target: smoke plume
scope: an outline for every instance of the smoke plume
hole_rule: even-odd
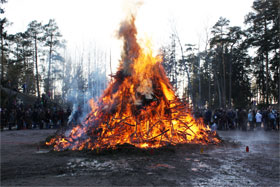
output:
[[[132,65],[131,65],[134,61],[134,60],[138,58],[139,54],[139,50],[140,48],[137,42],[137,37],[136,39],[137,31],[135,25],[135,18],[133,15],[130,20],[125,20],[127,21],[122,22],[119,30],[118,37],[121,39],[123,39],[123,43],[122,62],[123,62],[120,67],[124,74],[128,76],[131,75],[131,71]]]

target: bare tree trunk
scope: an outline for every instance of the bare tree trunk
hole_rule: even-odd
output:
[[[1,28],[0,26],[1,32],[0,30],[1,40],[1,79],[0,83],[2,84],[2,82],[4,78],[4,67],[5,69],[4,64],[4,45],[3,32],[4,28],[3,24],[5,24],[1,22]]]
[[[215,76],[214,74],[217,83],[218,91],[219,105],[219,107],[222,107],[222,99],[221,88],[217,75],[216,71],[214,72]]]
[[[267,106],[269,103],[269,78],[268,80],[269,74],[269,70],[268,67],[269,69],[268,65],[269,63],[268,56],[268,52],[266,52],[265,57],[266,55],[265,59],[266,57],[266,94],[265,95],[266,99],[265,97],[266,101]]]
[[[268,67],[269,61],[268,56],[268,52],[267,50],[265,54],[266,62],[266,96],[265,94],[266,98],[266,103],[268,106],[269,102],[269,79],[268,81],[269,71]],[[265,34],[266,36],[267,30],[267,25],[266,20],[264,21],[265,25],[265,29],[264,27]]]
[[[224,47],[222,43],[222,57],[223,71],[223,107],[227,106],[226,105],[226,70],[225,66],[224,51]]]
[[[262,103],[265,103],[266,98],[265,87],[266,82],[265,81],[263,77],[262,82],[262,90],[261,91]],[[264,61],[262,58],[262,65],[261,63],[262,67],[262,70],[264,70],[265,66],[264,68],[265,64],[264,66]]]
[[[51,66],[52,52],[52,41],[53,37],[51,34],[51,38],[49,52],[49,63],[48,70],[47,85],[47,91],[46,89],[48,95],[50,92],[51,93],[50,87],[51,87],[50,84],[51,83],[50,78]],[[51,94],[50,94],[50,98],[51,96]]]
[[[65,101],[65,90],[63,88],[65,85],[65,70],[66,56],[65,47],[64,49],[64,60],[62,68],[62,74],[63,72],[62,77],[62,93],[61,91],[62,95],[62,100],[64,104]]]
[[[192,93],[190,94],[189,94],[191,98],[192,102],[193,101],[192,88],[192,86],[190,82],[190,77],[188,68],[186,65],[186,70],[188,81],[188,87],[189,93]],[[181,44],[180,39],[178,35],[176,35],[178,40],[178,44],[179,42],[182,58],[182,60],[185,61],[184,58],[183,48]]]
[[[88,92],[91,93],[91,88],[92,90],[91,83],[91,79],[90,75],[91,69],[91,55],[89,51],[88,56],[88,66],[87,70],[88,72],[87,71],[88,75],[88,87],[87,85],[88,89]]]
[[[222,107],[222,99],[221,88],[218,78],[217,80],[218,91],[219,99],[219,107]]]
[[[37,91],[37,95],[39,99],[40,97],[40,93],[39,80],[38,65],[38,56],[37,51],[38,53],[37,46],[37,39],[35,35],[35,61],[36,73],[36,77]]]
[[[208,107],[210,107],[212,102],[211,101],[211,81],[210,70],[209,63],[207,67],[209,75],[208,80],[209,78],[208,85]],[[208,53],[207,50],[208,45],[210,41],[209,40],[209,36],[207,30],[208,29],[205,29],[206,33],[206,39],[205,50],[205,54],[206,52],[205,57],[207,58]],[[205,59],[205,63],[206,61],[208,59]]]
[[[232,92],[231,94],[232,90],[232,47],[231,50],[230,55],[230,59],[229,72],[230,70],[229,75],[229,108],[233,107],[231,106],[231,102]]]

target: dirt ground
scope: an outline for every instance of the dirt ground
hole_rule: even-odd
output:
[[[54,152],[38,145],[48,136],[54,133],[54,130],[24,130],[18,131],[14,130],[1,132],[1,186],[110,186],[114,185],[119,186],[280,186],[280,173],[279,132],[253,131],[255,132],[227,131],[217,132],[225,142],[217,146],[217,145],[204,146],[198,145],[181,145],[161,150],[137,151],[136,152],[123,150],[116,151],[111,153],[97,154],[67,151],[61,152]],[[249,146],[249,152],[246,152],[246,146]]]

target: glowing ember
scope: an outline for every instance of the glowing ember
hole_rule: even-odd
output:
[[[220,141],[210,129],[204,125],[201,119],[197,120],[194,119],[187,104],[180,101],[175,94],[172,88],[161,64],[161,56],[152,56],[152,51],[148,44],[142,49],[137,42],[136,36],[137,32],[134,21],[133,15],[130,20],[122,23],[119,32],[119,37],[124,40],[122,59],[119,69],[114,78],[97,103],[92,100],[88,101],[92,109],[82,124],[76,126],[69,133],[65,133],[50,140],[46,145],[53,145],[56,151],[68,149],[75,150],[89,149],[90,150],[97,150],[110,148],[114,148],[118,145],[128,143],[140,148],[155,148],[167,145],[172,145],[186,143],[199,143],[203,144],[212,143],[217,143]]]

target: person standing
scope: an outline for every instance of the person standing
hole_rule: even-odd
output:
[[[268,116],[269,112],[269,108],[262,111],[262,119],[264,126],[265,130],[270,130],[269,127],[269,117]]]
[[[206,111],[204,117],[205,115],[204,120],[205,118],[205,122],[210,128],[211,124],[212,111],[208,108]]]
[[[248,117],[249,126],[250,130],[254,130],[253,116],[253,114],[252,110],[249,110]]]
[[[16,118],[17,130],[19,130],[23,129],[24,126],[23,125],[24,121],[23,120],[24,112],[23,114],[23,109],[19,106],[16,111]]]
[[[37,127],[38,125],[39,127],[39,121],[38,123],[39,119],[39,115],[37,107],[36,109],[35,107],[32,113],[32,125],[33,123],[32,128],[36,129]]]
[[[259,130],[261,127],[262,120],[262,116],[260,112],[260,110],[258,110],[256,116],[255,115],[256,121],[256,128]]]
[[[9,130],[12,130],[12,128],[16,123],[15,124],[16,120],[16,110],[14,109],[12,109],[9,116]]]
[[[8,113],[6,109],[7,108],[0,108],[0,121],[1,131],[3,131],[5,126],[7,125],[7,120],[8,122],[7,118],[8,120],[7,115],[8,117]]]
[[[238,117],[239,112],[237,108],[234,112],[234,121],[236,129],[240,129],[239,120],[239,115]]]
[[[51,116],[52,118],[50,109],[46,109],[45,112],[45,117],[44,115],[45,119],[46,129],[49,129],[50,128],[51,120]]]
[[[271,129],[276,130],[276,114],[274,110],[272,109],[271,109],[268,115],[269,116],[270,128],[273,128]]]
[[[242,131],[247,131],[247,113],[245,109],[241,110],[240,111],[239,118]]]

